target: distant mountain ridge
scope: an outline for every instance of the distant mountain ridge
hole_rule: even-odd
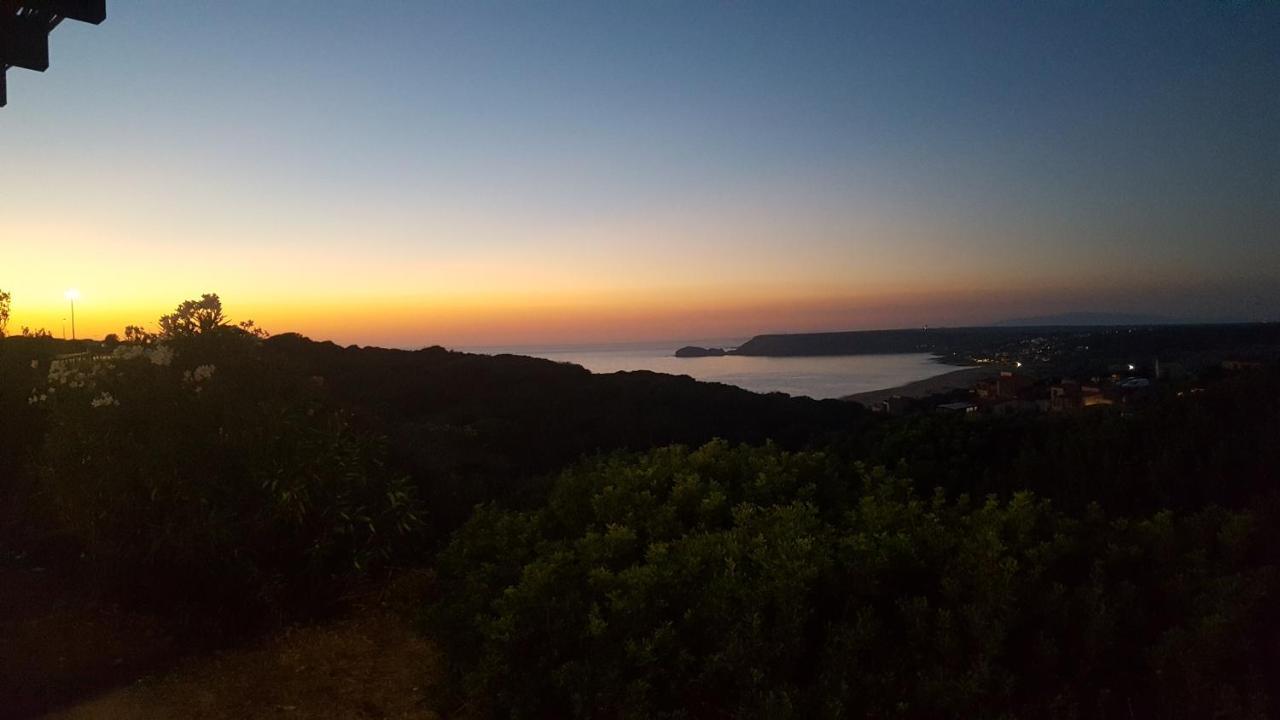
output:
[[[1032,327],[1075,326],[1152,325],[1187,324],[1186,320],[1157,315],[1095,312],[1069,312],[1049,315],[1007,319],[994,324],[995,327]]]
[[[1205,350],[1223,347],[1280,346],[1280,323],[1181,323],[1164,318],[1154,322],[1150,316],[1108,315],[1109,322],[1098,322],[1097,315],[1071,314],[1077,324],[1065,323],[1066,316],[1027,319],[1016,324],[976,327],[956,327],[758,335],[734,349],[686,347],[680,349],[678,357],[703,357],[713,355],[760,356],[768,357],[857,355],[907,353],[931,353],[958,364],[971,364],[975,358],[987,357],[1003,348],[1012,351],[1033,340],[1043,342],[1051,338],[1089,336],[1092,353],[1119,357],[1137,354],[1152,355],[1176,351]],[[1137,332],[1122,333],[1125,327]],[[1089,325],[1083,322],[1086,318],[1094,320]]]

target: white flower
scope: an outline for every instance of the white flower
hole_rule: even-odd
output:
[[[32,360],[30,364],[30,368],[34,369],[38,368],[39,363],[38,360]]]
[[[111,356],[116,359],[131,360],[141,357],[144,353],[144,348],[139,345],[120,345],[114,349]]]
[[[103,392],[97,397],[91,400],[91,406],[95,408],[114,405],[118,406],[119,402],[108,392]]]
[[[175,355],[173,349],[163,344],[145,352],[149,359],[153,364],[161,366],[166,366],[170,365]]]
[[[201,382],[210,378],[216,369],[214,365],[207,364],[205,365],[201,365],[195,368],[192,374],[192,379],[196,382]]]

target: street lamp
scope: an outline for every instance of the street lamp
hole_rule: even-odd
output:
[[[76,340],[75,325],[74,304],[76,300],[80,298],[80,294],[78,290],[74,288],[66,290],[65,297],[69,300],[70,304],[71,318],[72,340]]]

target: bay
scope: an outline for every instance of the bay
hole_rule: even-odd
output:
[[[721,339],[683,342],[469,348],[465,351],[489,354],[517,354],[576,364],[596,373],[643,370],[678,375],[687,375],[702,381],[726,383],[760,393],[777,392],[820,399],[838,398],[857,393],[894,387],[953,371],[955,367],[937,362],[933,355],[925,353],[797,357],[764,357],[734,356],[691,358],[675,358],[674,351],[685,344],[706,347],[735,347],[746,339]]]

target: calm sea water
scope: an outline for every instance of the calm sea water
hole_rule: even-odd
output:
[[[735,347],[745,339],[688,342],[534,347],[470,348],[465,351],[489,354],[511,353],[577,364],[597,373],[638,370],[690,376],[699,380],[726,383],[757,392],[779,392],[822,399],[843,397],[850,394],[893,387],[949,372],[956,368],[938,363],[928,354],[854,355],[848,356],[779,358],[734,356],[699,358],[677,358],[672,355],[677,348],[687,344],[708,347]]]

